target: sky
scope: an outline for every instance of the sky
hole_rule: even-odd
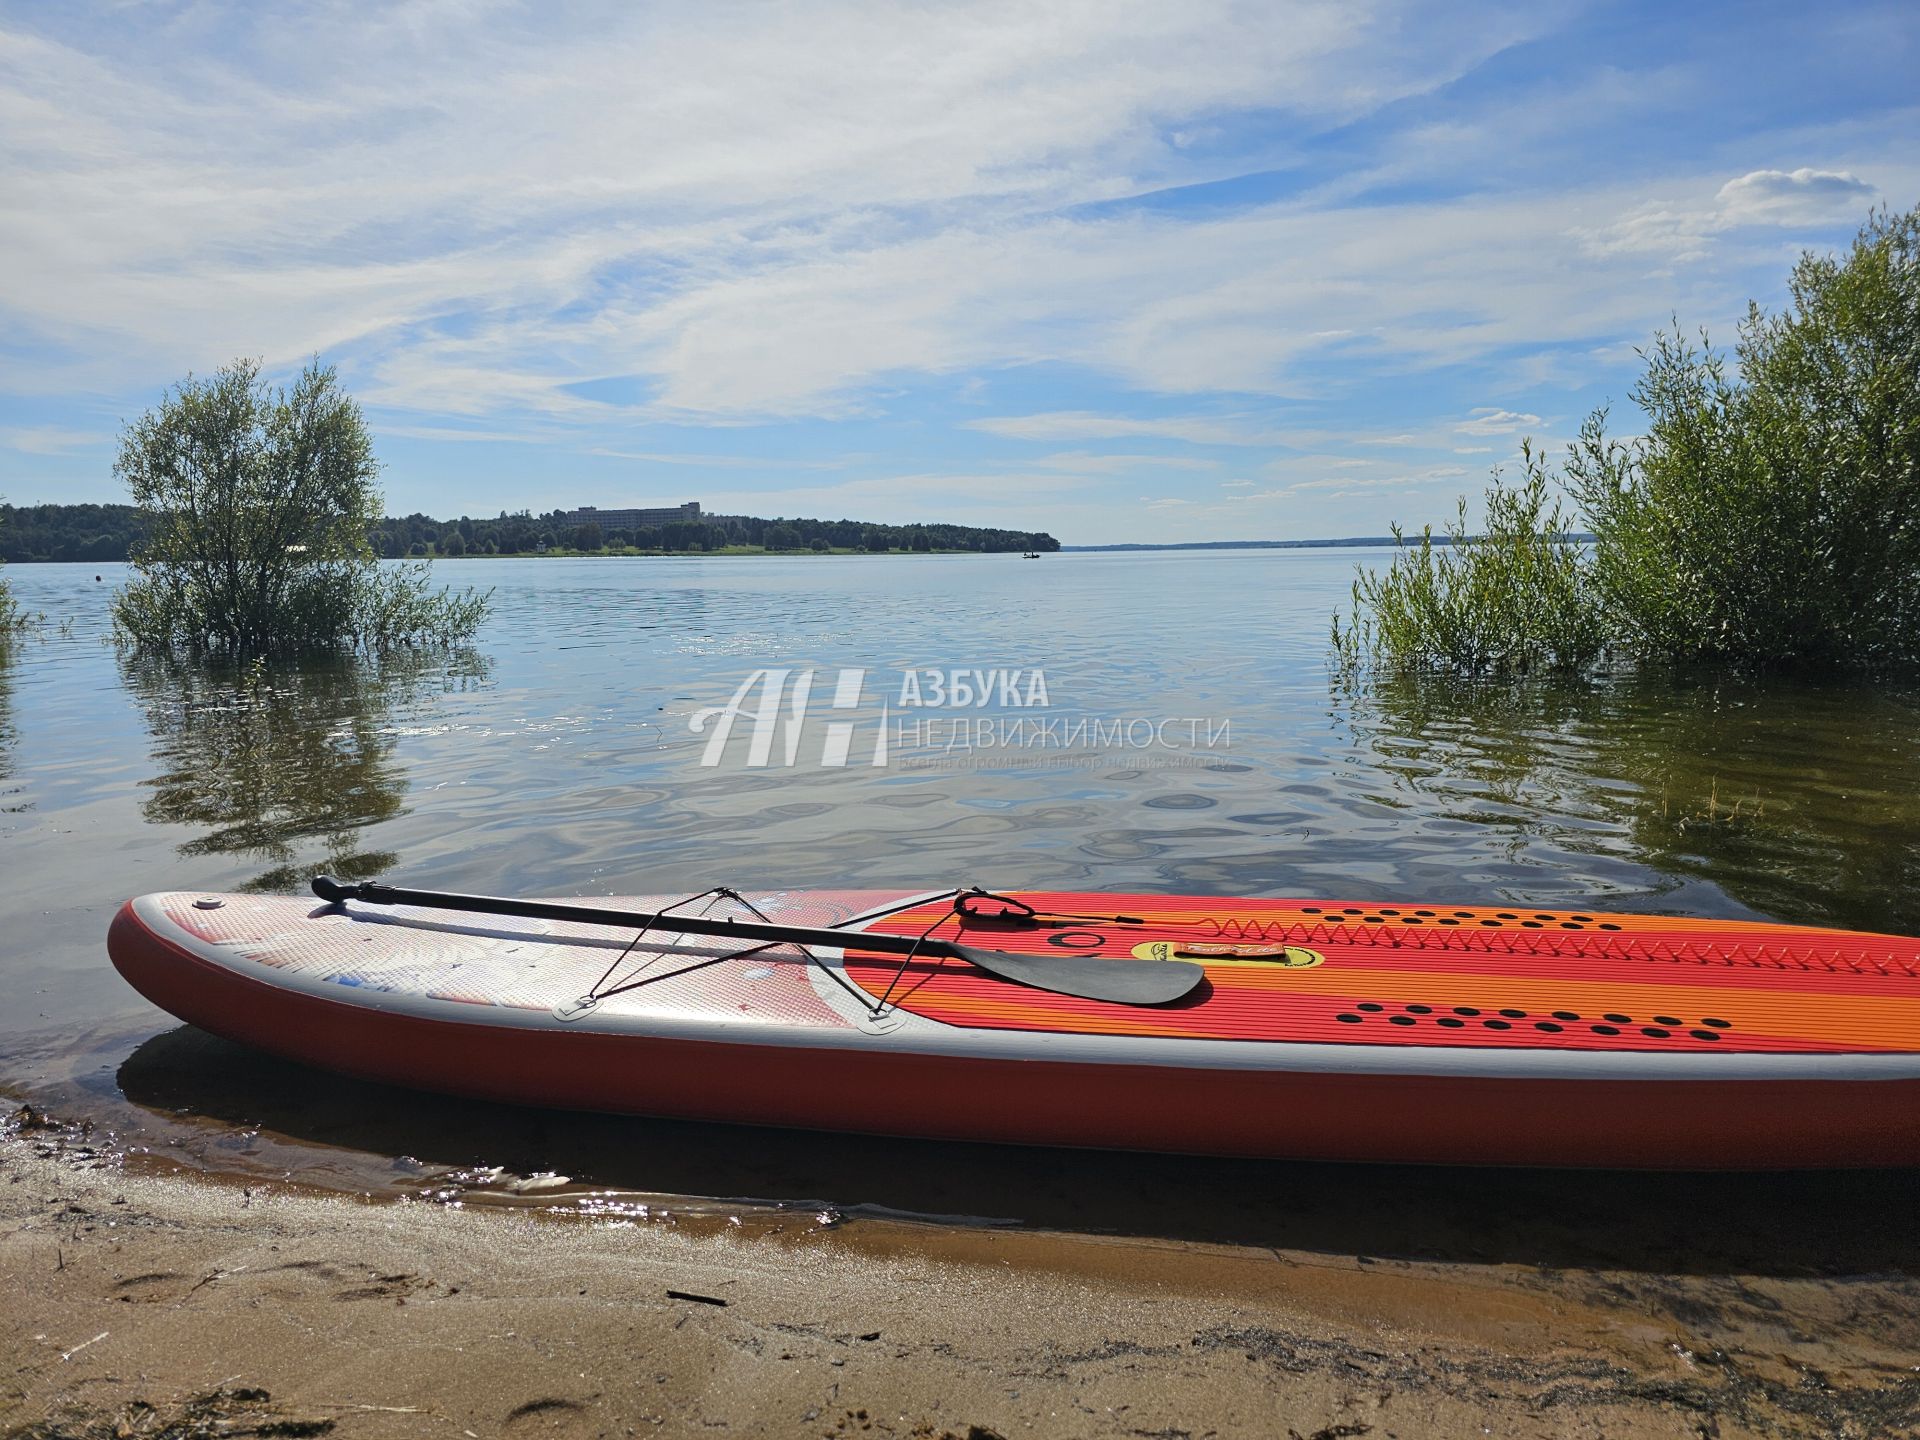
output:
[[[1340,537],[1444,521],[1530,438],[1553,455],[1598,405],[1632,435],[1636,349],[1672,321],[1730,343],[1749,300],[1777,308],[1797,254],[1842,248],[1873,208],[1920,203],[1920,6],[1897,3],[1452,3],[1051,0],[1049,4],[721,3],[538,6],[455,0],[381,4],[0,3],[0,496],[14,503],[125,500],[111,470],[119,431],[182,378],[251,355],[281,379],[318,356],[366,408],[390,512],[441,516],[698,500],[715,512],[1042,528],[1071,543]]]

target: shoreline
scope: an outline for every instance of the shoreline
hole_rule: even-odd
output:
[[[1905,1273],[1823,1280],[1782,1273],[1694,1273],[1676,1256],[1671,1273],[1435,1260],[1035,1229],[972,1228],[907,1219],[725,1205],[635,1212],[591,1192],[569,1210],[361,1200],[282,1183],[217,1181],[126,1161],[87,1128],[17,1111],[0,1145],[0,1281],[14,1298],[0,1324],[11,1367],[0,1397],[0,1437],[114,1434],[197,1414],[280,1434],[649,1434],[721,1428],[752,1433],[933,1436],[1298,1434],[1302,1437],[1552,1435],[1868,1437],[1920,1423],[1919,1297]],[[1525,1203],[1486,1218],[1491,1227],[1524,1228]],[[1346,1167],[1352,1186],[1384,1173]]]
[[[596,552],[554,548],[545,552],[433,554],[376,557],[381,563],[578,559],[826,558],[936,558],[1002,556],[1032,558],[1061,553],[1074,547],[1028,555],[1016,550],[984,551],[956,549],[870,551],[854,547],[816,551],[808,549],[768,550],[758,547],[727,546],[705,551],[617,549],[605,548]],[[56,560],[34,557],[0,561],[0,567],[48,565],[94,566],[131,564],[130,559]]]

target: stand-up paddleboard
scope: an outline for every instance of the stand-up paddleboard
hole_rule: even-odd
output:
[[[122,975],[153,1002],[194,1025],[305,1063],[371,1079],[502,1101],[671,1117],[955,1139],[1262,1156],[1449,1163],[1718,1168],[1920,1164],[1920,940],[1834,930],[1580,911],[1129,895],[801,891],[563,902],[511,901],[315,883],[332,900],[172,893],[131,900],[114,919],[108,947]]]

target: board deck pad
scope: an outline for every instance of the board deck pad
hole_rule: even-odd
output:
[[[598,925],[450,913],[409,907],[345,909],[306,898],[224,896],[216,908],[202,908],[206,898],[183,893],[158,897],[168,919],[189,933],[242,953],[264,967],[350,989],[543,1012],[586,994],[603,982],[616,988],[611,1007],[629,1013],[776,1025],[844,1026],[807,977],[811,961],[790,946],[755,948],[733,958],[714,959],[731,947],[695,936],[686,947],[659,948],[682,939],[665,924],[649,937],[655,944],[628,945],[634,934]],[[780,921],[812,926],[832,926],[897,898],[897,892],[770,892],[747,897],[755,908]],[[684,896],[639,896],[617,901],[624,908],[651,912],[681,901]],[[701,913],[748,918],[751,911],[723,898]]]
[[[1563,911],[1172,897],[1019,894],[1013,898],[1049,911],[1134,916],[1139,925],[1085,920],[1046,929],[947,921],[930,933],[976,947],[1098,956],[1158,951],[1205,965],[1208,983],[1182,1002],[1149,1008],[1105,1004],[1000,984],[961,963],[849,955],[846,971],[862,988],[914,1014],[955,1026],[1052,1032],[1376,1045],[1628,1051],[1905,1052],[1920,1049],[1920,940],[1748,922]],[[898,935],[919,935],[951,913],[942,900],[875,920],[867,929]]]

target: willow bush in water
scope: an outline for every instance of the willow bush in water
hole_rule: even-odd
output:
[[[1469,673],[1522,674],[1541,669],[1563,670],[1587,664],[1603,645],[1593,588],[1576,550],[1565,541],[1569,519],[1550,493],[1550,477],[1542,459],[1523,443],[1523,475],[1515,486],[1495,482],[1486,495],[1486,523],[1480,533],[1470,533],[1464,496],[1444,544],[1436,544],[1431,526],[1382,573],[1363,569],[1353,587],[1354,615],[1345,628],[1335,619],[1333,637],[1337,653],[1350,665],[1372,657]],[[1395,541],[1406,544],[1400,528],[1395,526]]]
[[[1608,654],[1651,661],[1880,669],[1920,665],[1920,210],[1873,216],[1844,257],[1803,256],[1791,276],[1789,305],[1772,317],[1751,306],[1735,350],[1736,374],[1705,341],[1696,347],[1676,332],[1655,338],[1632,396],[1648,419],[1645,436],[1626,442],[1608,440],[1604,410],[1588,418],[1559,478],[1595,539],[1590,554],[1566,551],[1571,577],[1563,588],[1537,588],[1540,547],[1564,520],[1544,506],[1534,515],[1490,502],[1486,545],[1467,551],[1474,563],[1442,567],[1423,549],[1398,557],[1387,573],[1356,585],[1354,620],[1338,636],[1345,656],[1472,672],[1522,669],[1544,657],[1558,669],[1579,669]],[[1529,590],[1564,608],[1547,620],[1509,598]],[[1576,643],[1556,650],[1538,643],[1541,626]],[[1534,524],[1534,545],[1510,527]],[[1478,624],[1460,615],[1490,604]]]
[[[22,614],[6,580],[0,576],[0,659],[4,659],[16,635],[27,626],[28,621]]]
[[[124,432],[115,469],[149,519],[148,536],[131,557],[138,575],[115,600],[116,631],[136,648],[242,656],[451,643],[469,636],[486,612],[486,596],[431,590],[426,565],[381,567],[367,539],[381,512],[371,443],[357,404],[339,389],[333,369],[310,364],[288,388],[269,388],[255,363],[242,360],[201,381],[190,377]]]

